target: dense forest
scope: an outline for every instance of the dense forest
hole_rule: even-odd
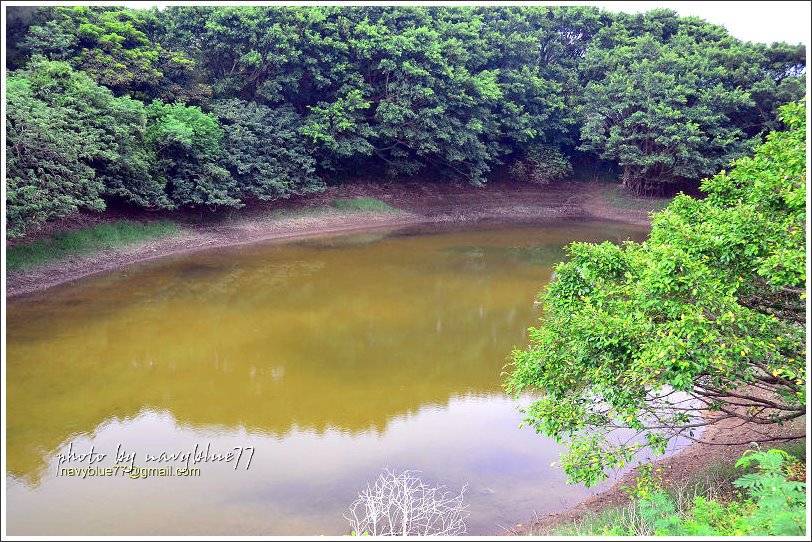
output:
[[[576,160],[601,160],[617,165],[625,187],[641,195],[698,182],[752,151],[768,131],[778,127],[777,108],[805,95],[805,48],[801,45],[748,43],[732,38],[724,28],[663,9],[642,15],[615,14],[588,7],[301,7],[293,8],[220,6],[132,10],[118,7],[9,8],[7,26],[7,235],[15,238],[35,230],[48,220],[83,210],[102,210],[112,202],[152,209],[239,207],[252,200],[271,200],[320,190],[325,183],[358,175],[405,177],[428,171],[474,183],[485,182],[495,166],[505,164],[513,176],[542,184],[566,177]]]

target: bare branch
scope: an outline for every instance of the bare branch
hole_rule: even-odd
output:
[[[468,505],[464,503],[465,485],[457,495],[445,490],[445,486],[433,487],[427,486],[416,475],[416,471],[405,471],[399,474],[387,469],[377,479],[373,487],[369,485],[362,491],[344,516],[349,521],[354,535],[390,536],[429,535],[450,536],[464,534],[466,530],[465,519],[469,516]]]

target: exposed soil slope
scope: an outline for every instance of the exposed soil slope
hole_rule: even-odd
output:
[[[170,237],[86,255],[80,255],[29,269],[12,271],[7,274],[6,298],[34,292],[89,275],[110,271],[147,260],[204,249],[248,243],[339,233],[355,230],[427,222],[453,222],[489,219],[517,221],[592,216],[639,224],[648,224],[647,212],[618,209],[603,200],[603,185],[576,183],[542,186],[514,183],[497,183],[480,187],[458,184],[415,182],[400,183],[355,183],[331,188],[319,194],[260,205],[226,214],[214,220],[198,221],[192,215],[140,214],[136,215],[111,212],[104,215],[83,215],[50,225],[40,236],[62,229],[80,228],[99,222],[125,218],[133,220],[153,220],[157,218],[171,218],[180,221],[182,231]],[[336,198],[373,197],[400,210],[395,213],[341,212],[329,206]]]

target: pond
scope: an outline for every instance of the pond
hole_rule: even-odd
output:
[[[515,401],[503,395],[501,372],[513,347],[526,344],[526,329],[540,318],[534,295],[545,285],[567,242],[642,239],[646,229],[608,222],[564,221],[555,223],[425,226],[221,249],[168,258],[85,279],[7,302],[7,502],[9,534],[228,535],[345,534],[350,530],[342,515],[361,489],[385,468],[417,470],[425,482],[458,491],[465,484],[469,534],[488,534],[581,501],[595,490],[566,485],[562,471],[552,466],[562,448],[524,427]],[[138,477],[115,464],[155,468]]]

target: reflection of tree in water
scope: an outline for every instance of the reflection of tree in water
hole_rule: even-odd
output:
[[[321,237],[297,241],[296,244],[300,246],[322,249],[333,249],[346,247],[350,246],[365,245],[379,241],[391,235],[401,228],[379,228],[372,230],[349,234],[345,234],[328,237]]]
[[[8,472],[36,484],[49,454],[69,437],[90,432],[107,420],[132,418],[144,409],[166,410],[181,424],[196,428],[208,427],[243,428],[278,436],[305,429],[321,434],[330,428],[353,434],[385,430],[392,419],[413,413],[425,405],[444,405],[455,395],[501,393],[499,374],[513,345],[525,343],[524,331],[537,317],[531,301],[551,272],[543,263],[556,260],[561,243],[557,237],[547,246],[536,241],[515,247],[511,235],[504,235],[506,248],[463,235],[451,238],[441,235],[420,237],[401,236],[376,243],[352,243],[339,250],[296,243],[274,247],[251,247],[213,252],[151,263],[63,288],[10,305],[8,324]]]
[[[507,258],[519,262],[542,266],[551,267],[565,258],[566,254],[563,247],[547,245],[533,246],[502,247],[492,246],[461,246],[447,247],[444,251],[457,254],[465,254],[472,262],[479,262],[480,269],[484,258]]]
[[[88,432],[114,415],[121,419],[135,416],[145,408],[168,410],[182,425],[236,427],[283,436],[294,428],[312,430],[320,434],[331,428],[346,432],[384,431],[391,419],[413,413],[426,404],[445,405],[453,395],[499,393],[499,372],[512,345],[522,342],[523,329],[533,321],[528,295],[536,286],[515,289],[508,284],[495,284],[493,273],[461,273],[457,261],[438,266],[429,255],[405,266],[378,261],[350,267],[343,261],[299,260],[283,264],[225,265],[215,272],[208,263],[174,265],[158,276],[146,272],[131,278],[150,285],[131,289],[105,282],[91,301],[62,308],[58,319],[40,319],[37,340],[13,341],[11,378],[15,381],[9,414],[9,471],[34,482],[49,453],[73,434]],[[93,308],[110,303],[117,297],[116,309],[97,317]],[[49,351],[59,354],[55,363],[44,363]],[[49,393],[30,398],[46,384]]]

